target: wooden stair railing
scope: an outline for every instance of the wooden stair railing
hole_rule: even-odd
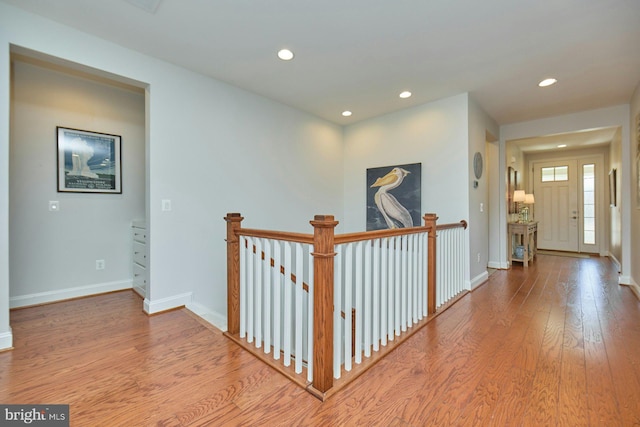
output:
[[[352,353],[354,352],[355,344],[355,314],[357,310],[353,309],[351,314],[352,318],[352,340],[351,344],[352,348]],[[309,291],[309,284],[303,281],[302,286],[303,290],[308,293]],[[297,282],[297,278],[295,274],[291,273],[290,278],[291,282]],[[276,268],[274,258],[270,258],[270,265],[272,268]],[[280,265],[280,274],[285,275],[285,267],[282,265]],[[266,261],[266,255],[264,251],[261,251],[261,259]],[[254,254],[257,254],[257,248],[254,244],[252,250]],[[341,310],[341,316],[343,319],[346,317],[346,313]]]
[[[335,245],[373,239],[379,239],[417,233],[427,233],[427,287],[428,316],[436,314],[436,230],[458,227],[467,227],[465,220],[455,224],[437,225],[437,214],[425,214],[424,219],[424,226],[404,229],[383,230],[335,235],[334,230],[338,222],[330,215],[316,215],[310,223],[314,228],[314,235],[241,228],[243,217],[238,213],[229,213],[225,218],[227,225],[227,272],[228,294],[227,302],[228,318],[228,329],[225,334],[246,348],[238,337],[240,330],[240,236],[280,240],[313,245],[313,250],[310,254],[313,258],[314,291],[313,300],[313,363],[312,380],[310,384],[295,378],[288,372],[278,369],[284,374],[323,400],[335,391],[333,373],[333,292]],[[403,341],[427,323],[423,322],[395,342],[394,346]],[[366,367],[358,371],[351,379],[365,371]],[[269,262],[273,268],[277,268],[272,258]],[[305,291],[309,292],[309,286],[303,284]],[[285,274],[284,267],[280,266],[281,274]],[[273,362],[265,361],[277,369]],[[291,280],[296,281],[296,277],[292,274]],[[341,386],[347,384],[340,380]],[[341,312],[343,318],[347,315]],[[262,253],[263,261],[266,256]]]

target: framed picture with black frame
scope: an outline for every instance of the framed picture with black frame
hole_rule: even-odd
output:
[[[121,145],[121,136],[97,132],[62,127],[58,126],[56,130],[57,148],[57,192],[94,193],[109,193],[122,194]]]

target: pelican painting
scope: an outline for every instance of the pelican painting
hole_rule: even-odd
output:
[[[405,228],[415,226],[410,210],[415,210],[419,219],[420,213],[420,164],[394,166],[389,172],[389,168],[368,169],[369,197],[374,199],[368,201],[367,230],[378,229],[384,229]],[[396,195],[391,194],[392,190]]]

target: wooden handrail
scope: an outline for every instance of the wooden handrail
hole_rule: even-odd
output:
[[[462,228],[466,229],[468,225],[467,221],[463,220],[459,221],[461,222],[455,223],[443,224],[439,224],[436,226],[436,230],[440,230],[456,228]]]
[[[366,240],[370,240],[409,234],[413,234],[432,231],[430,226],[419,226],[410,228],[387,229],[362,232],[347,233],[335,235],[334,242],[336,245]],[[310,244],[314,244],[313,234],[287,232],[272,230],[266,230],[242,228],[236,230],[236,236],[242,236],[280,240],[298,243]],[[435,230],[442,230],[461,227],[466,229],[468,225],[464,219],[459,222],[446,224],[438,224]]]
[[[251,229],[244,228],[236,230],[236,236],[242,236],[262,238],[287,241],[299,243],[312,244],[314,243],[314,236],[310,234],[287,232],[269,230]]]
[[[381,239],[379,238],[393,237],[401,235],[414,234],[431,231],[431,227],[423,226],[418,227],[393,229],[377,230],[363,232],[349,233],[337,235],[335,236],[334,241],[336,245],[340,244],[349,243],[366,240]]]

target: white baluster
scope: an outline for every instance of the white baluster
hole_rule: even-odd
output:
[[[255,342],[256,348],[260,348],[262,344],[262,270],[263,272],[262,263],[262,239],[257,238],[254,245],[256,246],[254,258],[255,282],[255,296],[254,307],[255,313],[254,317],[255,325],[254,329],[255,337]]]
[[[394,238],[395,242],[394,247],[394,285],[395,290],[394,295],[394,300],[395,304],[394,308],[395,320],[395,335],[398,336],[401,334],[401,287],[401,272],[402,268],[401,259],[401,254],[402,250],[401,246],[402,240],[400,236]]]
[[[303,323],[303,279],[304,275],[303,268],[303,254],[302,245],[299,243],[295,243],[295,249],[296,253],[295,260],[295,314],[295,321],[294,325],[295,337],[295,372],[299,374],[302,372],[302,365],[303,353],[302,349],[304,324]]]
[[[357,242],[355,246],[355,269],[355,308],[356,312],[355,316],[356,320],[355,331],[355,363],[359,365],[362,361],[362,343],[363,335],[362,337],[363,329],[362,320],[363,316],[362,289],[363,285],[362,270],[363,263],[362,242]]]
[[[373,270],[372,303],[372,335],[373,351],[379,351],[380,335],[380,244],[381,244],[379,239],[375,239],[373,242],[373,253],[372,266]]]
[[[408,312],[408,272],[407,268],[408,256],[408,247],[407,236],[403,235],[401,238],[401,244],[402,248],[401,253],[402,262],[401,271],[402,271],[401,278],[402,299],[401,306],[401,329],[403,332],[407,330]]]
[[[271,241],[265,238],[263,249],[265,254],[265,258],[263,264],[264,289],[263,310],[264,340],[264,352],[268,354],[270,352],[271,344],[271,328],[272,306],[271,302],[272,274],[273,269],[271,266]]]
[[[381,269],[380,276],[381,280],[380,293],[381,302],[380,307],[380,339],[383,346],[387,346],[387,330],[389,306],[386,300],[388,297],[388,260],[388,249],[389,239],[386,238],[381,239],[380,261]]]
[[[308,244],[308,264],[309,268],[308,297],[308,327],[307,337],[308,341],[307,350],[307,381],[311,382],[313,379],[313,366],[314,336],[313,332],[314,328],[314,258],[310,247]]]
[[[281,249],[280,242],[276,240],[274,243],[273,253],[274,263],[274,267],[272,271],[274,288],[273,289],[273,346],[274,344],[273,356],[275,360],[280,360],[281,340],[282,298],[281,293],[283,278],[281,272]]]
[[[246,248],[247,244],[247,238],[243,235],[240,239],[240,309],[240,327],[239,334],[240,338],[246,338],[246,317],[247,313],[246,300],[246,292],[247,258],[247,252]]]
[[[347,311],[345,307],[343,310],[342,297],[343,293],[342,268],[342,253],[343,245],[339,245],[334,248],[336,253],[334,267],[334,299],[333,322],[333,374],[336,379],[340,378],[341,374],[341,354],[344,334],[342,326],[345,323],[342,319],[342,314],[344,311],[346,317]]]
[[[364,281],[363,285],[364,299],[364,310],[363,314],[364,332],[364,351],[365,357],[371,357],[371,329],[372,315],[371,311],[372,307],[371,305],[372,297],[371,275],[372,271],[371,260],[371,241],[364,241]]]
[[[407,323],[409,328],[413,323],[414,316],[413,314],[414,310],[413,309],[415,284],[414,269],[414,255],[415,249],[413,245],[414,241],[415,234],[407,235],[407,245],[408,249],[407,254],[408,275],[407,298]]]
[[[395,280],[395,253],[396,237],[390,237],[387,242],[388,247],[387,260],[388,269],[387,274],[388,278],[387,297],[387,335],[388,341],[393,341],[395,336],[394,329],[394,325],[395,313],[394,309],[395,305],[395,290],[397,287],[397,283]]]
[[[248,246],[247,250],[248,256],[247,261],[247,341],[251,344],[254,340],[254,313],[255,315],[254,306],[254,289],[255,285],[254,278],[254,242],[252,238],[248,238]]]
[[[283,303],[284,309],[284,334],[283,332],[284,343],[283,347],[284,353],[284,366],[290,366],[291,362],[292,320],[292,299],[291,266],[292,262],[291,255],[291,244],[288,242],[283,242],[284,246],[284,299]]]
[[[353,306],[352,302],[353,296],[353,288],[354,284],[353,279],[353,242],[345,245],[344,267],[345,273],[344,290],[345,323],[344,332],[344,342],[343,346],[344,350],[344,366],[346,371],[351,371],[352,367],[351,361],[353,356],[352,353],[352,314]]]

